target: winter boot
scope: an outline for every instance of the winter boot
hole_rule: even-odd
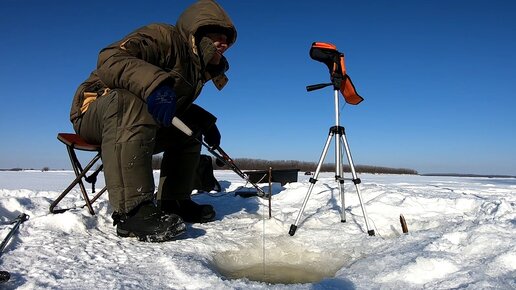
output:
[[[201,205],[196,203],[190,199],[186,199],[184,200],[172,200],[162,201],[162,210],[166,213],[179,215],[185,222],[192,223],[204,223],[214,221],[216,213],[212,205]]]
[[[121,237],[137,237],[140,241],[153,242],[163,242],[172,240],[186,231],[186,227],[183,221],[178,215],[172,214],[163,214],[150,200],[141,204],[136,208],[127,214],[120,214],[115,212],[112,216],[114,221],[113,223],[117,228],[117,235]]]

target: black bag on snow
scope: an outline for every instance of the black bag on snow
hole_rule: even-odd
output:
[[[197,176],[194,188],[200,191],[207,192],[214,191],[219,192],[221,191],[221,187],[219,183],[214,176],[214,170],[211,156],[201,154],[199,164],[197,172]]]

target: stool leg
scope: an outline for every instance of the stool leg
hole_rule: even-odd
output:
[[[97,193],[90,201],[90,204],[93,204],[106,190],[107,192],[107,186],[105,186],[102,190]],[[86,204],[82,206],[82,207],[86,206]]]
[[[79,184],[83,196],[86,203],[85,206],[87,206],[90,214],[94,215],[95,213],[92,207],[91,202],[88,196],[82,180],[86,175],[91,168],[100,158],[100,152],[92,159],[84,169],[82,169],[75,153],[71,146],[67,146],[68,151],[76,177],[74,181],[68,186],[50,206],[50,213],[61,213],[66,211],[70,209],[55,209],[58,203],[78,184]],[[95,198],[95,200],[100,196],[100,192]]]

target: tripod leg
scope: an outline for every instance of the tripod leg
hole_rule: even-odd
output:
[[[368,222],[368,218],[367,214],[362,198],[360,190],[358,186],[361,182],[361,180],[357,177],[354,165],[350,151],[345,133],[342,136],[341,135],[344,147],[350,167],[353,179],[352,179],[355,186],[363,214],[364,216],[366,228],[369,235],[370,236],[374,236],[375,234],[374,230],[370,229]]]
[[[301,208],[296,219],[295,223],[291,225],[289,232],[289,235],[292,236],[294,235],[298,227],[300,220],[305,208],[312,191],[314,186],[317,181],[318,176],[327,153],[331,140],[334,135],[334,133],[330,131],[330,133],[327,139],[322,153],[320,158],[313,178],[310,178],[310,185],[307,193],[303,201],[302,207]]]
[[[335,174],[335,179],[338,183],[339,189],[339,195],[341,199],[341,204],[342,205],[341,212],[341,222],[346,222],[345,211],[344,187],[344,180],[342,158],[341,145],[341,141],[342,131],[345,129],[342,127],[335,127],[335,130],[337,130],[338,137],[335,140],[335,167],[336,165]]]

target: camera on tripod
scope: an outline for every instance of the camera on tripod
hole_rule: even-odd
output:
[[[313,42],[309,54],[312,59],[324,63],[328,67],[332,83],[328,83],[312,85],[306,87],[307,91],[313,91],[333,84],[335,90],[339,90],[347,103],[353,105],[357,105],[364,100],[357,92],[349,76],[347,75],[344,60],[344,54],[338,51],[335,45],[329,43],[319,42]]]
[[[333,85],[334,93],[335,126],[331,127],[315,172],[313,178],[309,179],[310,184],[308,190],[296,219],[289,229],[289,235],[293,236],[296,232],[300,223],[302,215],[314,187],[317,181],[323,162],[327,155],[331,140],[335,137],[335,179],[338,184],[339,193],[341,200],[341,222],[346,222],[344,184],[343,153],[345,153],[349,164],[352,177],[352,181],[355,187],[364,218],[367,233],[371,236],[375,235],[374,230],[369,227],[367,213],[362,198],[360,190],[358,186],[361,182],[356,173],[346,136],[344,127],[340,125],[339,100],[338,94],[339,90],[346,102],[355,106],[364,100],[358,95],[349,77],[346,73],[344,62],[344,54],[338,51],[335,45],[321,42],[314,42],[311,47],[310,52],[310,57],[315,60],[325,63],[329,70],[331,78],[331,83],[325,83],[307,86],[307,91],[317,90],[328,86]]]

